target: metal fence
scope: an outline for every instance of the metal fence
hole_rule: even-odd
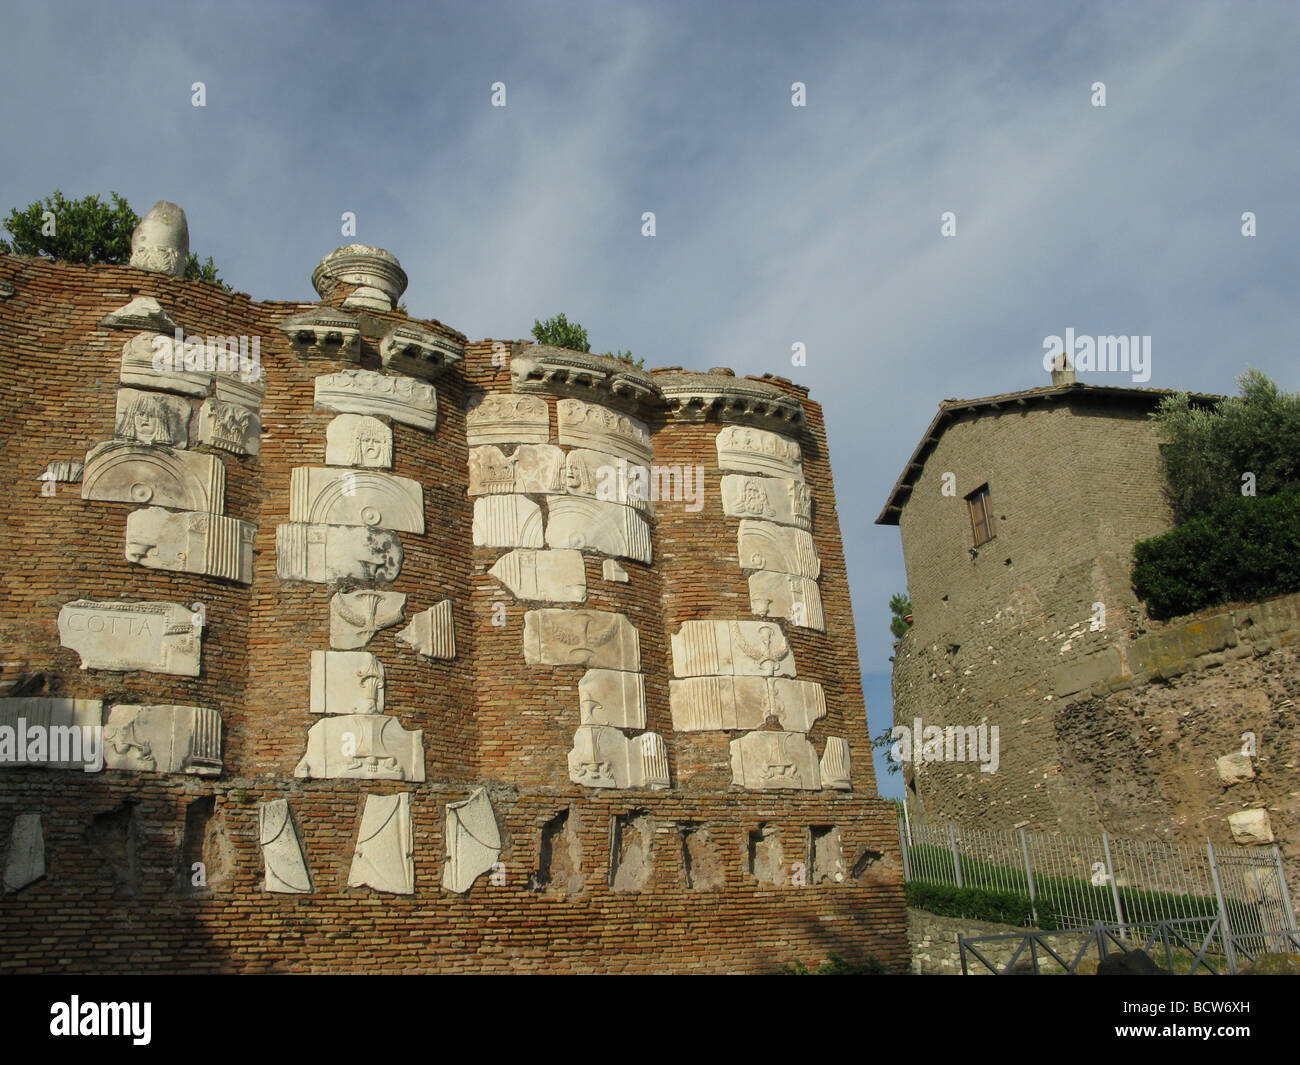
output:
[[[1298,950],[1300,937],[1279,848],[1215,846],[1207,840],[1204,848],[1175,843],[1076,836],[1050,836],[1018,830],[962,829],[954,824],[911,824],[898,821],[906,880],[1011,893],[1028,898],[1034,922],[1065,929],[1107,924],[1138,927],[1145,923],[1207,917],[1218,918],[1218,950],[1235,971],[1234,951],[1253,957],[1261,953]]]

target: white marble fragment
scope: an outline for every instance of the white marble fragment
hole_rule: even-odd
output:
[[[346,369],[333,374],[319,376],[315,380],[315,403],[318,408],[334,412],[384,416],[396,422],[433,432],[437,424],[437,401],[434,386],[410,377],[385,375],[366,370]]]
[[[111,707],[104,726],[104,764],[107,769],[206,776],[218,776],[222,769],[221,744],[221,716],[215,709],[194,706],[117,704]]]
[[[575,783],[592,788],[646,788],[663,791],[670,785],[666,746],[658,734],[651,732],[628,738],[621,730],[609,726],[583,724],[575,734],[574,745],[568,754],[569,777]]]
[[[563,492],[564,453],[557,447],[547,444],[521,444],[507,456],[497,444],[469,448],[469,481],[468,492],[469,496],[515,493],[545,494]]]
[[[643,517],[631,507],[579,496],[550,496],[545,498],[547,516],[545,533],[547,546],[592,551],[648,563],[652,562],[652,547],[649,527]]]
[[[751,609],[756,616],[788,619],[793,625],[825,632],[825,619],[822,601],[817,583],[809,578],[783,572],[773,572],[764,570],[753,574],[748,579]]]
[[[115,437],[120,440],[133,441],[140,444],[160,444],[183,449],[188,446],[188,426],[191,410],[187,400],[177,396],[126,388],[117,391],[115,426]]]
[[[643,673],[606,669],[592,669],[585,673],[579,682],[580,723],[607,725],[630,730],[640,730],[646,728],[646,714],[644,677]]]
[[[200,397],[206,396],[212,387],[213,371],[207,368],[206,352],[200,360],[196,348],[191,350],[188,363],[184,344],[176,340],[174,335],[165,335],[152,332],[140,332],[124,344],[120,368],[120,381],[124,384]]]
[[[326,465],[390,469],[393,461],[392,431],[390,427],[378,419],[370,416],[354,414],[341,414],[332,419],[326,430]]]
[[[100,322],[102,326],[173,335],[177,327],[173,319],[154,297],[139,296],[106,315]]]
[[[657,491],[650,466],[629,462],[626,458],[588,449],[578,448],[565,453],[563,464],[551,486],[550,491],[596,499],[628,506],[647,514],[653,513],[653,501]],[[662,486],[657,498],[664,499],[672,498],[672,483]]]
[[[84,463],[80,461],[57,460],[49,462],[38,479],[45,482],[72,483],[79,483],[82,477],[84,467]]]
[[[484,496],[474,500],[472,532],[474,546],[505,548],[515,547],[540,548],[545,547],[542,511],[538,505],[526,496],[517,494]]]
[[[628,583],[630,579],[627,570],[615,559],[606,558],[602,563],[602,575],[604,580],[621,583]]]
[[[17,813],[14,817],[6,850],[5,862],[1,886],[6,894],[17,892],[44,877],[46,872],[42,823],[40,813]]]
[[[819,764],[815,749],[803,733],[763,731],[753,731],[730,742],[733,784],[752,790],[821,790]]]
[[[312,888],[310,875],[287,799],[277,799],[259,804],[259,841],[264,862],[265,876],[263,890],[275,893],[302,894],[310,893]]]
[[[403,557],[400,539],[394,531],[356,526],[341,526],[288,523],[277,526],[277,573],[280,579],[309,581],[323,583],[350,578],[368,581],[392,582],[400,573]]]
[[[721,478],[721,495],[724,514],[729,517],[761,519],[804,529],[810,529],[812,504],[810,493],[805,482],[796,479],[729,474]]]
[[[446,857],[443,865],[442,888],[458,893],[468,892],[477,877],[491,870],[498,860],[501,849],[501,837],[491,802],[485,788],[477,788],[467,799],[447,804],[445,818],[445,837]]]
[[[640,670],[639,637],[636,629],[625,615],[595,610],[538,609],[525,612],[524,640],[525,662],[530,665],[573,665],[636,672]]]
[[[787,640],[777,624],[768,622],[715,620],[683,622],[679,631],[671,636],[674,675],[678,677],[721,675],[756,676],[796,676],[794,659]]]
[[[395,894],[413,894],[415,878],[413,855],[414,847],[414,827],[409,792],[390,795],[367,795],[348,879],[348,887],[368,886],[377,890]]]
[[[487,393],[470,400],[466,418],[467,441],[471,447],[497,443],[549,443],[549,411],[546,400],[539,396]]]
[[[382,714],[384,710],[385,675],[383,665],[375,655],[364,651],[312,651],[311,659],[310,711],[321,714]]]
[[[803,480],[801,452],[798,443],[780,434],[746,426],[728,426],[719,432],[716,439],[719,468],[755,473],[775,477]]]
[[[738,541],[738,553],[742,569],[764,570],[792,574],[814,580],[820,576],[820,561],[811,535],[806,531],[778,525],[771,522],[742,519],[739,526]]]
[[[366,589],[337,593],[330,599],[330,646],[337,650],[352,650],[364,647],[378,630],[400,623],[403,614],[407,597],[404,593]]]
[[[514,549],[501,557],[488,572],[508,589],[516,599],[551,602],[583,602],[586,597],[585,567],[581,552],[574,550],[554,550]]]
[[[261,422],[259,412],[242,404],[227,401],[211,396],[201,404],[197,428],[199,442],[238,454],[253,456],[260,454]]]
[[[146,445],[123,441],[112,441],[99,444],[87,453],[82,482],[81,499],[128,503],[140,506],[148,504],[182,510],[220,514],[224,512],[225,467],[220,459],[213,455],[180,451],[160,445]]]
[[[558,401],[557,412],[560,444],[590,449],[646,466],[653,462],[653,452],[648,427],[637,419],[610,408],[567,397]]]
[[[398,642],[406,645],[419,654],[429,658],[452,660],[456,657],[452,603],[451,599],[445,599],[426,610],[415,615],[410,624],[396,635]]]
[[[257,527],[251,523],[218,514],[191,512],[173,512],[156,506],[130,512],[127,519],[125,557],[130,562],[151,568],[223,578],[251,585],[253,578],[253,548]]]
[[[784,731],[807,733],[827,712],[822,686],[816,683],[782,678],[746,676],[707,676],[669,681],[673,728],[677,731],[750,730],[763,728],[769,718],[775,718]]]
[[[827,738],[824,752],[820,761],[820,776],[823,787],[838,790],[852,790],[850,749],[846,740],[840,737],[831,736]]]
[[[356,362],[360,356],[360,319],[347,311],[332,306],[317,306],[305,312],[285,318],[278,326],[294,344],[318,354]]]
[[[443,373],[449,367],[464,360],[464,347],[458,343],[413,323],[402,323],[393,327],[380,341],[379,350],[382,364],[386,369],[432,380]]]
[[[372,470],[356,470],[333,467],[298,467],[291,470],[290,497],[290,521],[329,525],[359,525],[422,534],[425,529],[422,486],[415,480]]]
[[[179,278],[184,276],[189,254],[189,234],[186,216],[182,208],[171,202],[160,200],[153,205],[132,232],[130,266],[136,268],[170,275]]]
[[[177,604],[158,601],[129,602],[77,600],[62,607],[57,618],[61,644],[77,652],[82,660],[81,668],[120,671],[140,670],[192,677],[200,674],[200,640],[202,629],[193,611]]]
[[[328,715],[309,728],[306,753],[295,768],[294,776],[301,778],[328,778],[423,781],[425,777],[422,730],[405,730],[396,717],[380,714]]]

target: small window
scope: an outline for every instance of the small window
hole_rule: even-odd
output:
[[[985,484],[966,497],[969,506],[974,540],[974,546],[978,547],[992,540],[996,536],[988,485]]]

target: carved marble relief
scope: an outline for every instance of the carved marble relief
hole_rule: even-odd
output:
[[[7,749],[4,741],[0,739],[0,766],[37,766],[53,769],[71,769],[94,771],[92,752],[86,747],[87,731],[102,726],[102,701],[44,697],[0,698],[0,728],[12,729],[12,746]],[[46,739],[46,744],[32,747],[29,737],[36,735],[35,729],[39,729]],[[73,729],[81,730],[78,735],[71,734]]]
[[[177,327],[175,322],[155,298],[142,296],[133,299],[125,305],[109,313],[100,321],[100,325],[111,328],[119,328],[152,333],[173,335]]]
[[[131,512],[127,518],[125,558],[130,562],[150,568],[210,576],[251,584],[253,579],[253,546],[257,527],[251,523],[217,514],[190,512],[175,513],[157,506]]]
[[[631,462],[624,458],[588,449],[573,449],[563,456],[563,463],[549,489],[551,492],[595,498],[602,501],[627,505],[647,514],[653,513],[651,472],[649,467]]]
[[[320,376],[315,379],[315,403],[318,408],[334,412],[385,416],[391,420],[433,432],[437,424],[437,401],[435,388],[427,383],[406,376],[387,376],[368,370],[346,369],[333,374]]]
[[[580,719],[582,724],[598,724],[639,731],[646,727],[646,714],[644,677],[642,673],[605,669],[592,669],[585,673],[579,682]]]
[[[422,534],[425,530],[422,486],[417,481],[372,470],[355,470],[332,467],[296,467],[291,472],[290,501],[290,521],[315,524],[358,525]]]
[[[528,443],[545,444],[549,442],[549,410],[546,399],[538,396],[487,393],[472,399],[469,404],[466,419],[467,441],[471,447],[499,443]]]
[[[652,547],[649,526],[635,510],[621,504],[576,496],[552,497],[545,498],[547,517],[545,534],[547,544],[552,547],[594,551],[647,563],[652,561]]]
[[[760,519],[807,530],[811,527],[812,504],[810,493],[804,481],[787,478],[765,477],[731,474],[721,477],[721,492],[724,514],[729,517]]]
[[[416,614],[409,625],[397,634],[397,640],[423,656],[430,658],[451,660],[456,658],[452,601],[446,598],[421,613]]]
[[[213,397],[204,400],[200,407],[198,423],[198,441],[237,454],[253,456],[260,454],[261,421],[259,412],[242,404],[227,401]]]
[[[639,637],[636,629],[625,615],[592,610],[539,609],[525,612],[524,644],[525,660],[528,665],[571,665],[636,672],[640,670]]]
[[[798,443],[784,436],[764,430],[745,426],[728,426],[717,433],[716,442],[719,468],[759,474],[780,478],[803,480],[801,453]]]
[[[573,782],[590,788],[648,788],[662,791],[670,785],[666,747],[661,736],[651,731],[629,739],[621,730],[610,726],[581,724],[575,734],[574,745],[568,754],[569,776]]]
[[[791,732],[753,731],[730,742],[733,783],[751,790],[821,790],[819,766],[815,748],[804,734]]]
[[[126,388],[117,391],[117,402],[114,434],[117,439],[131,441],[142,444],[160,444],[183,449],[188,446],[188,425],[191,411],[188,401],[181,397]]]
[[[508,589],[516,599],[550,602],[583,602],[586,598],[585,566],[581,552],[574,550],[553,550],[515,549],[502,556],[488,572]]]
[[[259,804],[259,840],[265,867],[264,891],[277,893],[304,894],[312,891],[311,878],[287,799],[277,799]]]
[[[120,368],[120,381],[124,384],[200,397],[206,396],[212,387],[213,371],[195,365],[193,370],[186,370],[184,346],[173,337],[150,332],[141,332],[124,344]]]
[[[368,886],[377,890],[397,894],[410,894],[414,892],[415,875],[413,858],[414,842],[414,827],[409,792],[393,795],[367,795],[348,881],[348,887]]]
[[[220,514],[224,512],[225,467],[217,456],[175,450],[159,445],[146,445],[121,441],[100,443],[87,453],[82,482],[81,499],[129,503],[139,506],[149,504],[181,510]]]
[[[206,776],[218,776],[222,769],[221,744],[221,720],[219,712],[210,708],[170,705],[137,705],[117,704],[110,708],[104,728],[104,764],[107,769]]]
[[[590,449],[625,459],[630,462],[649,466],[654,459],[648,427],[641,421],[609,408],[575,399],[559,399],[557,411],[560,444]]]
[[[390,427],[378,419],[370,416],[353,414],[341,414],[331,420],[326,430],[326,464],[332,466],[346,466],[387,469],[391,468],[393,460],[392,432]]]
[[[806,733],[827,713],[824,694],[821,684],[773,677],[711,676],[670,681],[670,702],[674,729],[678,731],[747,730],[762,729],[769,719],[775,719],[784,731]]]
[[[796,676],[794,659],[788,643],[779,626],[771,622],[710,620],[706,621],[685,621],[671,639],[674,674],[678,677],[731,675],[744,676]]]
[[[810,579],[783,572],[760,571],[748,577],[751,610],[756,616],[788,619],[797,626],[825,632],[825,620],[823,606],[818,585]]]
[[[130,267],[166,274],[179,278],[184,276],[189,255],[189,233],[185,212],[176,204],[161,200],[155,203],[132,232]]]
[[[545,547],[542,512],[538,505],[526,496],[517,494],[484,496],[475,499],[472,530],[474,546],[504,548],[516,547],[535,548]]]
[[[156,601],[137,602],[77,600],[62,607],[57,618],[61,644],[77,652],[82,660],[81,668],[121,671],[141,670],[184,676],[199,676],[201,626],[195,623],[196,614],[179,604]]]
[[[630,579],[627,571],[616,559],[604,559],[602,563],[602,576],[604,580],[621,583],[628,583]]]
[[[488,445],[471,448],[469,452],[469,496],[514,493],[538,494],[563,492],[564,453],[557,447],[547,444],[524,444],[515,448],[512,454],[506,456],[498,446]]]
[[[467,799],[446,804],[444,837],[446,852],[443,867],[442,888],[458,893],[468,892],[477,877],[491,870],[498,860],[501,850],[501,837],[491,802],[485,788],[477,788]]]
[[[403,323],[395,326],[380,340],[379,349],[382,364],[386,369],[432,380],[464,358],[463,345],[412,323]]]
[[[80,483],[85,464],[81,461],[57,460],[49,462],[38,480],[46,482],[71,483]]]
[[[309,581],[323,583],[349,578],[367,581],[393,582],[400,572],[403,558],[401,541],[394,531],[356,526],[339,526],[290,523],[277,526],[277,572],[280,579]]]
[[[46,872],[42,823],[40,813],[18,813],[14,815],[7,846],[1,886],[6,894],[15,893],[44,877]]]
[[[765,570],[793,574],[815,580],[820,574],[820,561],[811,535],[806,531],[777,525],[771,522],[743,519],[740,523],[738,538],[738,554],[742,568]]]
[[[331,778],[424,781],[424,755],[421,730],[405,730],[396,717],[374,713],[363,714],[328,716],[311,726],[308,733],[306,753],[295,768],[294,775],[300,778]]]
[[[852,790],[850,750],[847,741],[840,737],[827,737],[824,752],[820,761],[820,776],[823,787],[839,790]]]
[[[330,647],[339,650],[352,650],[364,647],[378,630],[398,624],[401,620],[407,597],[404,593],[365,589],[357,591],[336,593],[330,600]]]
[[[285,318],[278,326],[295,346],[311,350],[318,354],[337,357],[355,362],[360,358],[360,318],[348,312],[331,306],[317,306],[303,313]]]
[[[384,710],[385,675],[383,665],[375,655],[362,651],[312,651],[311,659],[310,711],[319,714],[382,714]]]

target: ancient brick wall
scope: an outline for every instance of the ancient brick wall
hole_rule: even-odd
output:
[[[805,680],[823,686],[826,712],[807,733],[817,754],[836,736],[852,751],[851,789],[755,790],[734,785],[730,742],[743,732],[674,729],[670,638],[686,620],[756,620],[737,553],[738,520],[723,513],[715,438],[725,422],[680,417],[653,404],[636,414],[650,426],[655,463],[704,467],[703,507],[655,503],[652,564],[620,558],[627,582],[604,579],[604,554],[583,550],[586,601],[566,606],[625,615],[638,631],[648,731],[663,739],[670,774],[666,788],[589,788],[570,779],[569,756],[580,721],[581,667],[525,663],[525,614],[559,604],[518,599],[489,571],[507,551],[475,545],[466,414],[484,394],[512,394],[509,357],[519,345],[472,343],[438,322],[411,323],[454,347],[464,345],[464,360],[436,378],[437,430],[392,422],[392,476],[419,482],[426,532],[401,532],[401,572],[390,582],[289,580],[278,570],[277,527],[292,524],[291,471],[325,465],[326,430],[336,415],[314,404],[315,378],[351,367],[382,372],[379,343],[406,315],[372,308],[353,312],[361,328],[355,363],[326,344],[291,342],[280,323],[315,305],[255,302],[215,286],[124,267],[85,267],[0,257],[0,279],[15,289],[0,305],[0,346],[8,373],[0,394],[0,504],[7,569],[0,585],[0,702],[40,698],[151,706],[207,707],[221,712],[221,772],[216,777],[107,768],[98,773],[0,764],[0,857],[10,862],[22,815],[40,814],[45,876],[0,896],[0,967],[7,971],[770,971],[785,961],[874,955],[901,971],[909,959],[893,809],[876,796],[822,412],[798,387],[775,379],[763,386],[801,403],[806,424],[797,432],[811,501],[825,631],[773,621]],[[81,498],[81,485],[38,480],[50,461],[81,462],[96,444],[113,439],[123,344],[132,332],[100,325],[103,317],[139,296],[153,297],[189,333],[259,336],[266,383],[259,454],[236,454],[191,441],[189,451],[224,463],[224,515],[255,525],[250,583],[139,565],[123,554],[131,503]],[[312,653],[331,649],[331,596],[372,587],[407,596],[401,622],[378,629],[363,647],[383,664],[383,713],[421,735],[423,780],[294,776],[321,715],[308,712]],[[59,610],[76,600],[171,601],[202,615],[199,675],[89,668],[60,639]],[[410,796],[413,890],[407,893],[350,885],[367,796]],[[500,836],[498,862],[462,893],[444,888],[447,806],[484,789]],[[311,884],[302,894],[268,890],[259,816],[285,799]],[[396,637],[415,615],[450,599],[455,657],[420,655]],[[551,445],[556,445],[561,390],[544,392]],[[320,306],[338,308],[350,291],[343,285]],[[194,862],[206,868],[206,884],[193,884]]]

